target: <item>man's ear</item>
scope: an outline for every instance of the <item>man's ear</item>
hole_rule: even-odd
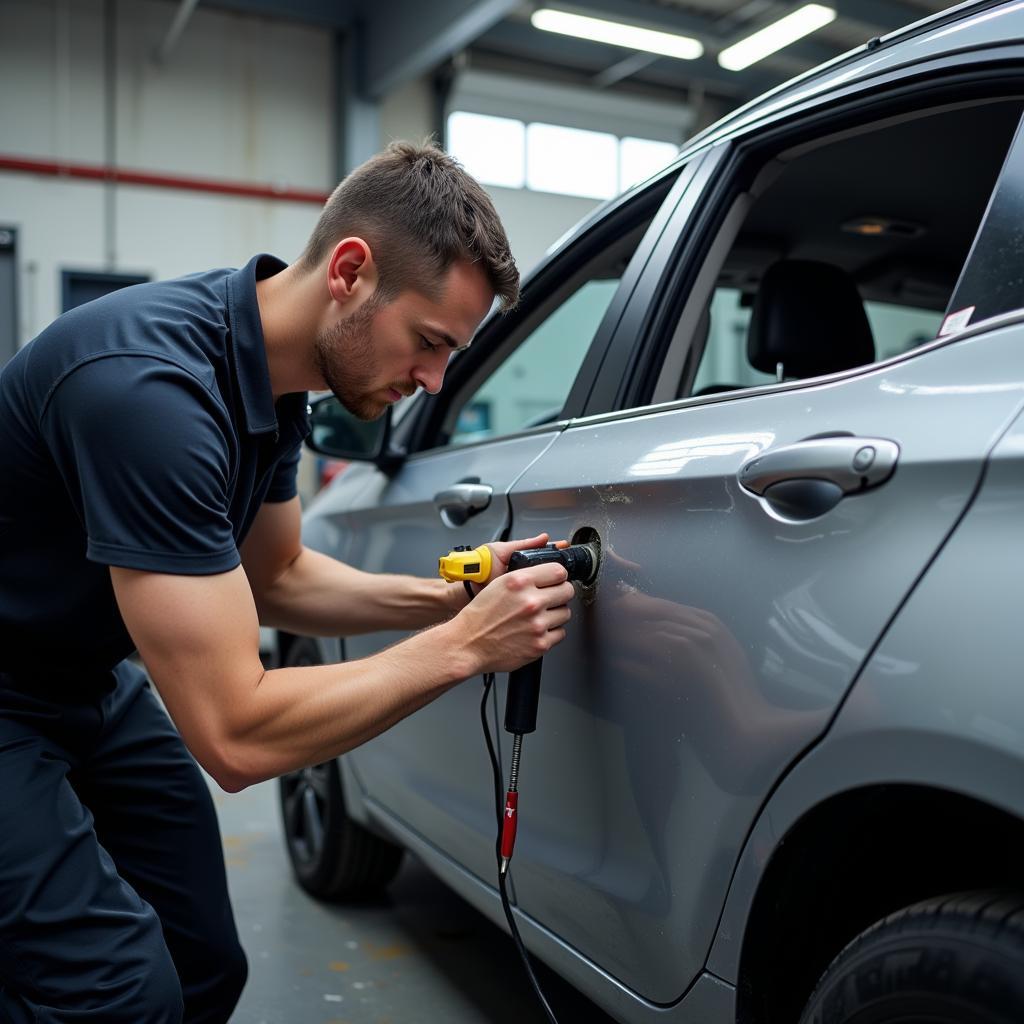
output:
[[[369,245],[361,238],[353,236],[341,240],[334,248],[328,262],[328,288],[334,301],[344,305],[366,301],[376,288],[378,279],[377,269]]]

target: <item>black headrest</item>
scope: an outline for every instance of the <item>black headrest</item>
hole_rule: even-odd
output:
[[[852,277],[838,266],[813,261],[783,260],[772,265],[764,274],[755,298],[748,336],[748,358],[751,365],[762,372],[774,374],[778,363],[782,362],[785,376],[801,378],[823,375],[870,363],[874,360],[874,341],[863,304]]]

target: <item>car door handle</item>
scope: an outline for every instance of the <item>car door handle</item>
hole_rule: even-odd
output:
[[[437,493],[433,500],[445,525],[454,528],[464,525],[470,518],[489,507],[493,490],[491,486],[477,482],[460,482]]]
[[[888,439],[845,435],[810,439],[763,453],[744,464],[739,471],[739,481],[744,488],[764,498],[785,514],[795,518],[808,518],[823,514],[844,497],[882,484],[894,473],[899,455],[899,445]]]

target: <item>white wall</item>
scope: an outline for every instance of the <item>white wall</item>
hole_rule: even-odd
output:
[[[157,64],[152,55],[166,33],[177,6],[154,0],[121,0],[117,5],[115,165],[125,169],[329,191],[334,185],[332,41],[327,31],[197,8],[165,64]],[[0,225],[18,228],[20,342],[25,343],[60,312],[60,269],[132,271],[161,278],[220,265],[239,265],[257,251],[271,251],[288,260],[297,256],[319,212],[315,204],[249,199],[162,188],[105,184],[0,171]],[[1,155],[99,165],[107,162],[103,0],[0,0],[0,151]],[[106,193],[114,189],[114,237],[107,238]]]
[[[392,141],[401,140],[420,141],[435,132],[434,117],[434,97],[429,77],[421,77],[410,82],[383,98],[379,106],[380,135],[382,148]]]

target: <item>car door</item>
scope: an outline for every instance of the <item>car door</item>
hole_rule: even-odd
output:
[[[1023,363],[1009,336],[933,340],[879,363],[753,387],[726,384],[703,395],[582,417],[569,425],[521,475],[510,494],[514,532],[598,535],[603,553],[598,583],[578,601],[567,640],[545,658],[537,732],[526,739],[519,771],[519,836],[512,871],[518,908],[627,987],[655,1004],[675,1002],[702,970],[741,846],[763,802],[784,772],[826,729],[866,657],[973,497],[990,446],[1021,405]],[[680,209],[622,321],[594,393],[621,394],[625,362],[614,358],[616,343],[635,353],[645,323],[672,332],[652,302],[681,304],[697,355],[700,317],[665,283],[686,259],[723,262],[712,240],[695,250],[696,216]],[[847,329],[838,319],[822,321],[821,338],[843,338]],[[672,362],[672,351],[650,346],[647,358]],[[683,381],[697,379],[681,360],[674,364]],[[983,211],[992,183],[976,188]],[[679,276],[697,290],[701,271]]]
[[[525,288],[521,312],[484,328],[469,350],[451,365],[443,394],[425,398],[402,427],[414,450],[391,478],[361,467],[351,482],[338,481],[346,497],[330,515],[338,556],[365,570],[436,576],[438,557],[460,544],[477,545],[507,535],[509,525],[508,492],[524,471],[548,448],[564,427],[563,408],[582,365],[601,347],[649,250],[642,245],[648,232],[659,232],[678,198],[671,174],[604,217],[556,255]],[[473,873],[493,883],[495,812],[489,765],[480,730],[481,681],[471,679],[346,757],[372,806],[414,830]],[[378,633],[345,640],[347,658],[364,657],[401,638],[399,633]]]

